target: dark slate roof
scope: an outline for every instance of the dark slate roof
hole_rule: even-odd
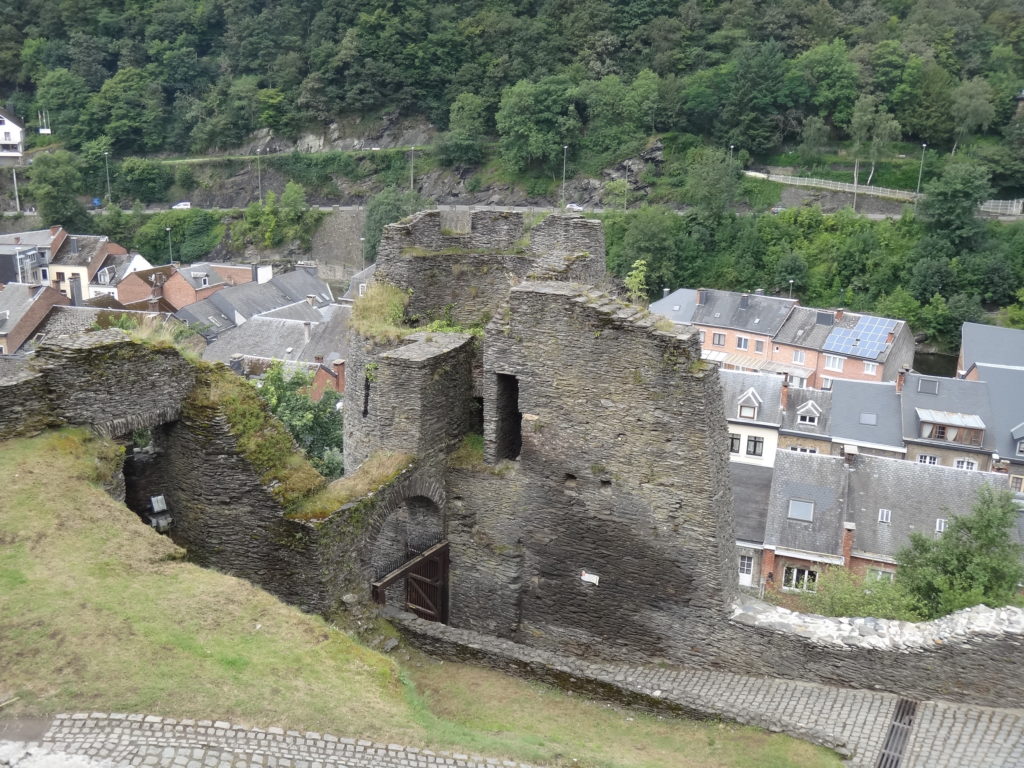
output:
[[[292,303],[280,308],[263,313],[258,316],[268,318],[298,320],[303,321],[320,322],[323,318],[321,311],[310,304],[305,300]]]
[[[836,556],[841,555],[842,527],[845,509],[845,487],[847,471],[843,458],[824,455],[779,450],[776,455],[773,480],[770,495],[764,543],[778,547]],[[813,521],[789,519],[789,502],[794,499],[814,502]]]
[[[693,289],[682,288],[649,305],[650,311],[663,316],[676,323],[688,323],[692,322],[694,311],[696,307],[697,291]]]
[[[337,300],[342,301],[353,301],[359,297],[358,288],[360,284],[367,284],[371,283],[376,269],[376,263],[371,265],[352,276],[348,287],[344,294]]]
[[[53,258],[51,263],[55,265],[88,267],[95,256],[99,248],[108,242],[108,238],[104,236],[78,235],[71,235],[64,242],[58,252]]]
[[[201,262],[179,265],[177,271],[189,284],[192,288],[197,290],[204,287],[212,286],[223,284],[227,282],[214,268],[213,263]],[[202,282],[204,276],[207,280],[207,284],[204,286]]]
[[[756,543],[764,542],[765,528],[773,472],[772,468],[737,462],[730,462],[729,470],[734,502],[735,534],[738,540]]]
[[[793,387],[788,387],[787,406],[782,415],[781,429],[788,432],[805,434],[826,437],[831,434],[831,413],[833,409],[832,391],[820,390]],[[813,406],[817,406],[817,420],[815,425],[799,421],[802,413],[812,414],[815,410]]]
[[[699,303],[693,313],[692,323],[739,330],[768,335],[774,337],[779,331],[793,307],[797,304],[797,300],[753,294],[743,294],[734,292],[705,289],[699,289],[697,293]]]
[[[902,449],[903,439],[900,396],[897,392],[895,383],[878,383],[837,379],[833,381],[831,393],[832,402],[830,432],[836,442],[868,443]]]
[[[42,286],[17,283],[8,283],[0,292],[0,333],[8,333],[17,326],[43,289]]]
[[[274,276],[270,281],[276,288],[293,301],[305,300],[307,296],[312,295],[316,297],[316,304],[321,305],[333,302],[333,295],[328,284],[311,271],[303,268],[299,268],[292,271]]]
[[[1018,368],[977,364],[977,377],[986,383],[988,388],[992,421],[988,426],[987,432],[992,440],[994,449],[1002,459],[1024,463],[1024,456],[1018,456],[1016,452],[1018,440],[1024,437],[1024,368]]]
[[[307,334],[307,321],[257,316],[237,327],[221,333],[203,352],[204,360],[228,363],[234,354],[292,362],[313,362],[319,354],[328,363],[336,359],[344,359],[347,353],[345,339],[350,308],[330,304],[318,313],[319,321],[308,325],[308,339]]]
[[[202,333],[207,339],[215,338],[218,334],[235,327],[234,312],[230,316],[217,307],[210,298],[183,307],[174,314],[177,318],[191,325],[196,325],[202,328]],[[217,293],[222,293],[227,289],[223,289]]]
[[[938,518],[969,514],[977,500],[978,489],[986,484],[999,488],[1007,488],[1007,475],[963,470],[937,465],[927,465],[899,459],[862,455],[856,457],[849,472],[848,508],[846,519],[856,523],[854,552],[891,559],[908,544],[912,531],[934,536]],[[891,519],[889,523],[879,523],[879,509],[889,509]]]
[[[825,343],[836,329],[855,329],[863,318],[867,322],[876,316],[844,311],[841,318],[836,320],[836,310],[805,307],[795,307],[774,339],[778,343],[818,350],[825,350]],[[892,343],[888,343],[876,354],[858,354],[854,351],[833,352],[844,356],[884,362],[892,348]],[[903,321],[891,320],[894,325],[893,332],[897,337],[905,325]]]
[[[982,382],[931,376],[908,372],[901,396],[902,404],[902,426],[904,440],[932,444],[938,447],[971,450],[971,447],[945,441],[921,440],[920,435],[920,422],[916,409],[923,409],[976,416],[980,418],[986,427],[982,446],[973,450],[995,451],[993,420],[989,404],[988,385]],[[921,390],[927,386],[937,386],[938,394],[930,394]]]
[[[739,402],[752,388],[761,401],[758,407],[756,422],[778,425],[781,421],[780,395],[783,379],[781,375],[745,372],[726,369],[720,369],[719,373],[721,382],[726,416],[729,420],[752,421],[739,418]]]
[[[985,363],[1015,366],[1024,366],[1024,330],[1012,329],[973,323],[964,323],[962,327],[962,352],[964,360],[964,370],[969,369],[974,363]]]

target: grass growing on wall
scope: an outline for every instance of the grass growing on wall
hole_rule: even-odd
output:
[[[354,303],[350,321],[352,328],[361,335],[379,342],[394,342],[406,334],[407,330],[402,326],[406,308],[409,302],[410,294],[387,282],[378,281],[368,286],[366,293]]]
[[[267,405],[250,385],[227,369],[203,366],[199,370],[199,378],[190,405],[215,408],[224,414],[244,456],[260,474],[262,482],[268,486],[276,499],[287,508],[299,503],[324,485],[325,479],[296,447],[293,438],[284,425],[271,414]]]
[[[333,514],[346,504],[365,497],[391,483],[404,470],[411,465],[414,458],[411,454],[384,451],[376,453],[362,463],[356,471],[334,481],[312,496],[304,500],[288,513],[289,518],[303,520],[320,520],[325,519]]]

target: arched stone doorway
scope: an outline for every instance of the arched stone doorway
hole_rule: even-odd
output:
[[[374,571],[373,596],[375,601],[402,608],[428,620],[448,623],[448,546],[445,534],[443,515],[437,504],[427,496],[414,496],[406,499],[385,519],[374,542],[371,563]]]

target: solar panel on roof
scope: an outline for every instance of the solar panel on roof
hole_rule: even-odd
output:
[[[833,328],[821,348],[825,351],[868,358],[874,358],[885,349],[889,333],[895,329],[897,321],[892,319],[869,316],[861,316],[854,328]]]

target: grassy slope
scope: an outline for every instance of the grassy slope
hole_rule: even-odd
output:
[[[183,562],[180,549],[142,525],[132,513],[96,487],[98,443],[77,432],[62,432],[0,444],[0,571],[0,701],[21,697],[0,711],[3,717],[42,715],[71,710],[147,712],[180,717],[213,717],[251,725],[274,725],[515,758],[548,765],[605,768],[676,768],[682,754],[691,768],[778,768],[840,765],[831,754],[785,737],[736,726],[664,719],[585,700],[478,668],[442,663],[415,654],[404,673],[393,660],[369,650],[316,617],[304,615],[245,582]]]

